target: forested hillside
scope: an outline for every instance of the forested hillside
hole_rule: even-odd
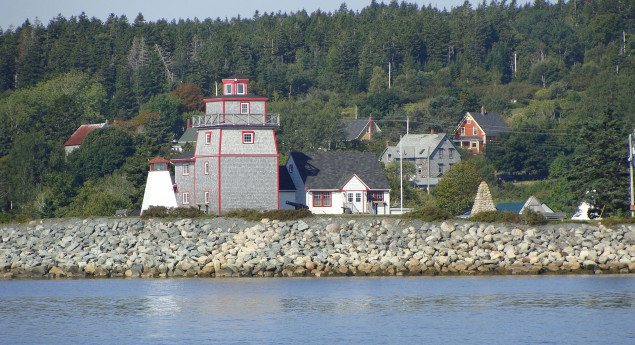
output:
[[[493,181],[494,171],[550,179],[516,193],[512,185],[493,192],[500,200],[532,193],[569,212],[589,190],[589,196],[609,214],[623,214],[628,208],[628,162],[627,137],[635,125],[635,81],[633,49],[635,2],[626,0],[578,0],[551,4],[540,0],[524,7],[505,1],[463,6],[446,10],[393,1],[388,4],[373,2],[359,13],[348,10],[344,4],[336,12],[256,13],[250,18],[213,19],[147,22],[140,13],[134,20],[112,14],[105,22],[83,15],[67,18],[60,16],[47,23],[27,21],[19,27],[0,31],[0,210],[37,217],[112,215],[116,209],[136,207],[141,203],[148,160],[157,155],[171,158],[171,142],[182,134],[187,118],[202,111],[202,98],[214,96],[220,79],[233,76],[251,79],[250,92],[270,98],[268,113],[280,113],[282,123],[277,135],[279,150],[284,159],[290,150],[371,150],[379,154],[386,141],[396,142],[405,131],[408,117],[410,132],[451,131],[466,111],[478,111],[482,106],[502,116],[513,131],[488,147],[486,156],[476,159],[484,177]],[[341,142],[340,119],[373,117],[383,130],[371,143]],[[110,128],[92,132],[80,149],[65,158],[63,144],[80,124],[97,123],[109,120]],[[412,207],[431,201],[409,190]]]

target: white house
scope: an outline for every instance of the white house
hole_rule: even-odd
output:
[[[373,153],[367,152],[321,152],[315,153],[291,152],[286,167],[296,189],[296,203],[300,205],[306,205],[312,213],[321,214],[362,213],[369,214],[388,214],[390,202],[390,188],[387,178]]]

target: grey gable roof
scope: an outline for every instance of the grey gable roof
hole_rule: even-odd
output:
[[[362,133],[368,125],[370,121],[369,119],[355,119],[353,120],[343,120],[341,125],[344,133],[344,140],[349,141],[355,140],[355,139],[359,138]]]
[[[172,158],[171,160],[190,160],[194,158],[194,156],[195,150],[191,150],[186,152],[185,152],[178,155]]]
[[[196,142],[197,138],[197,133],[198,133],[197,129],[198,128],[190,127],[184,131],[183,135],[179,138],[178,143],[180,143],[184,144],[189,142],[191,143]]]
[[[507,125],[497,113],[487,113],[483,114],[480,112],[468,112],[467,114],[471,115],[487,136],[497,136],[501,133],[505,132],[509,132],[510,129]],[[461,123],[465,120],[465,116],[463,120]]]
[[[291,152],[291,156],[297,167],[299,173],[307,189],[314,189],[336,190],[342,188],[350,179],[353,175],[357,175],[370,189],[377,190],[389,190],[390,186],[382,168],[373,153],[369,152],[317,152],[313,153],[297,152]]]

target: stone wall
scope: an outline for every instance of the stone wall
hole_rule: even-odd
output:
[[[123,277],[166,277],[187,276],[210,277],[376,275],[499,274],[587,273],[635,273],[635,225],[621,226],[614,229],[583,224],[561,224],[536,227],[499,224],[483,224],[457,220],[440,223],[429,223],[392,218],[352,217],[316,217],[299,221],[281,222],[275,221],[248,222],[240,219],[218,218],[196,220],[186,219],[173,221],[130,218],[112,219],[73,219],[34,221],[25,225],[0,225],[0,278]]]

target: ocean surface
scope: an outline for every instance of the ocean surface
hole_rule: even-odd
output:
[[[26,280],[0,281],[0,344],[328,344],[635,344],[635,275],[608,275],[604,276],[458,277],[310,278],[166,279]]]

